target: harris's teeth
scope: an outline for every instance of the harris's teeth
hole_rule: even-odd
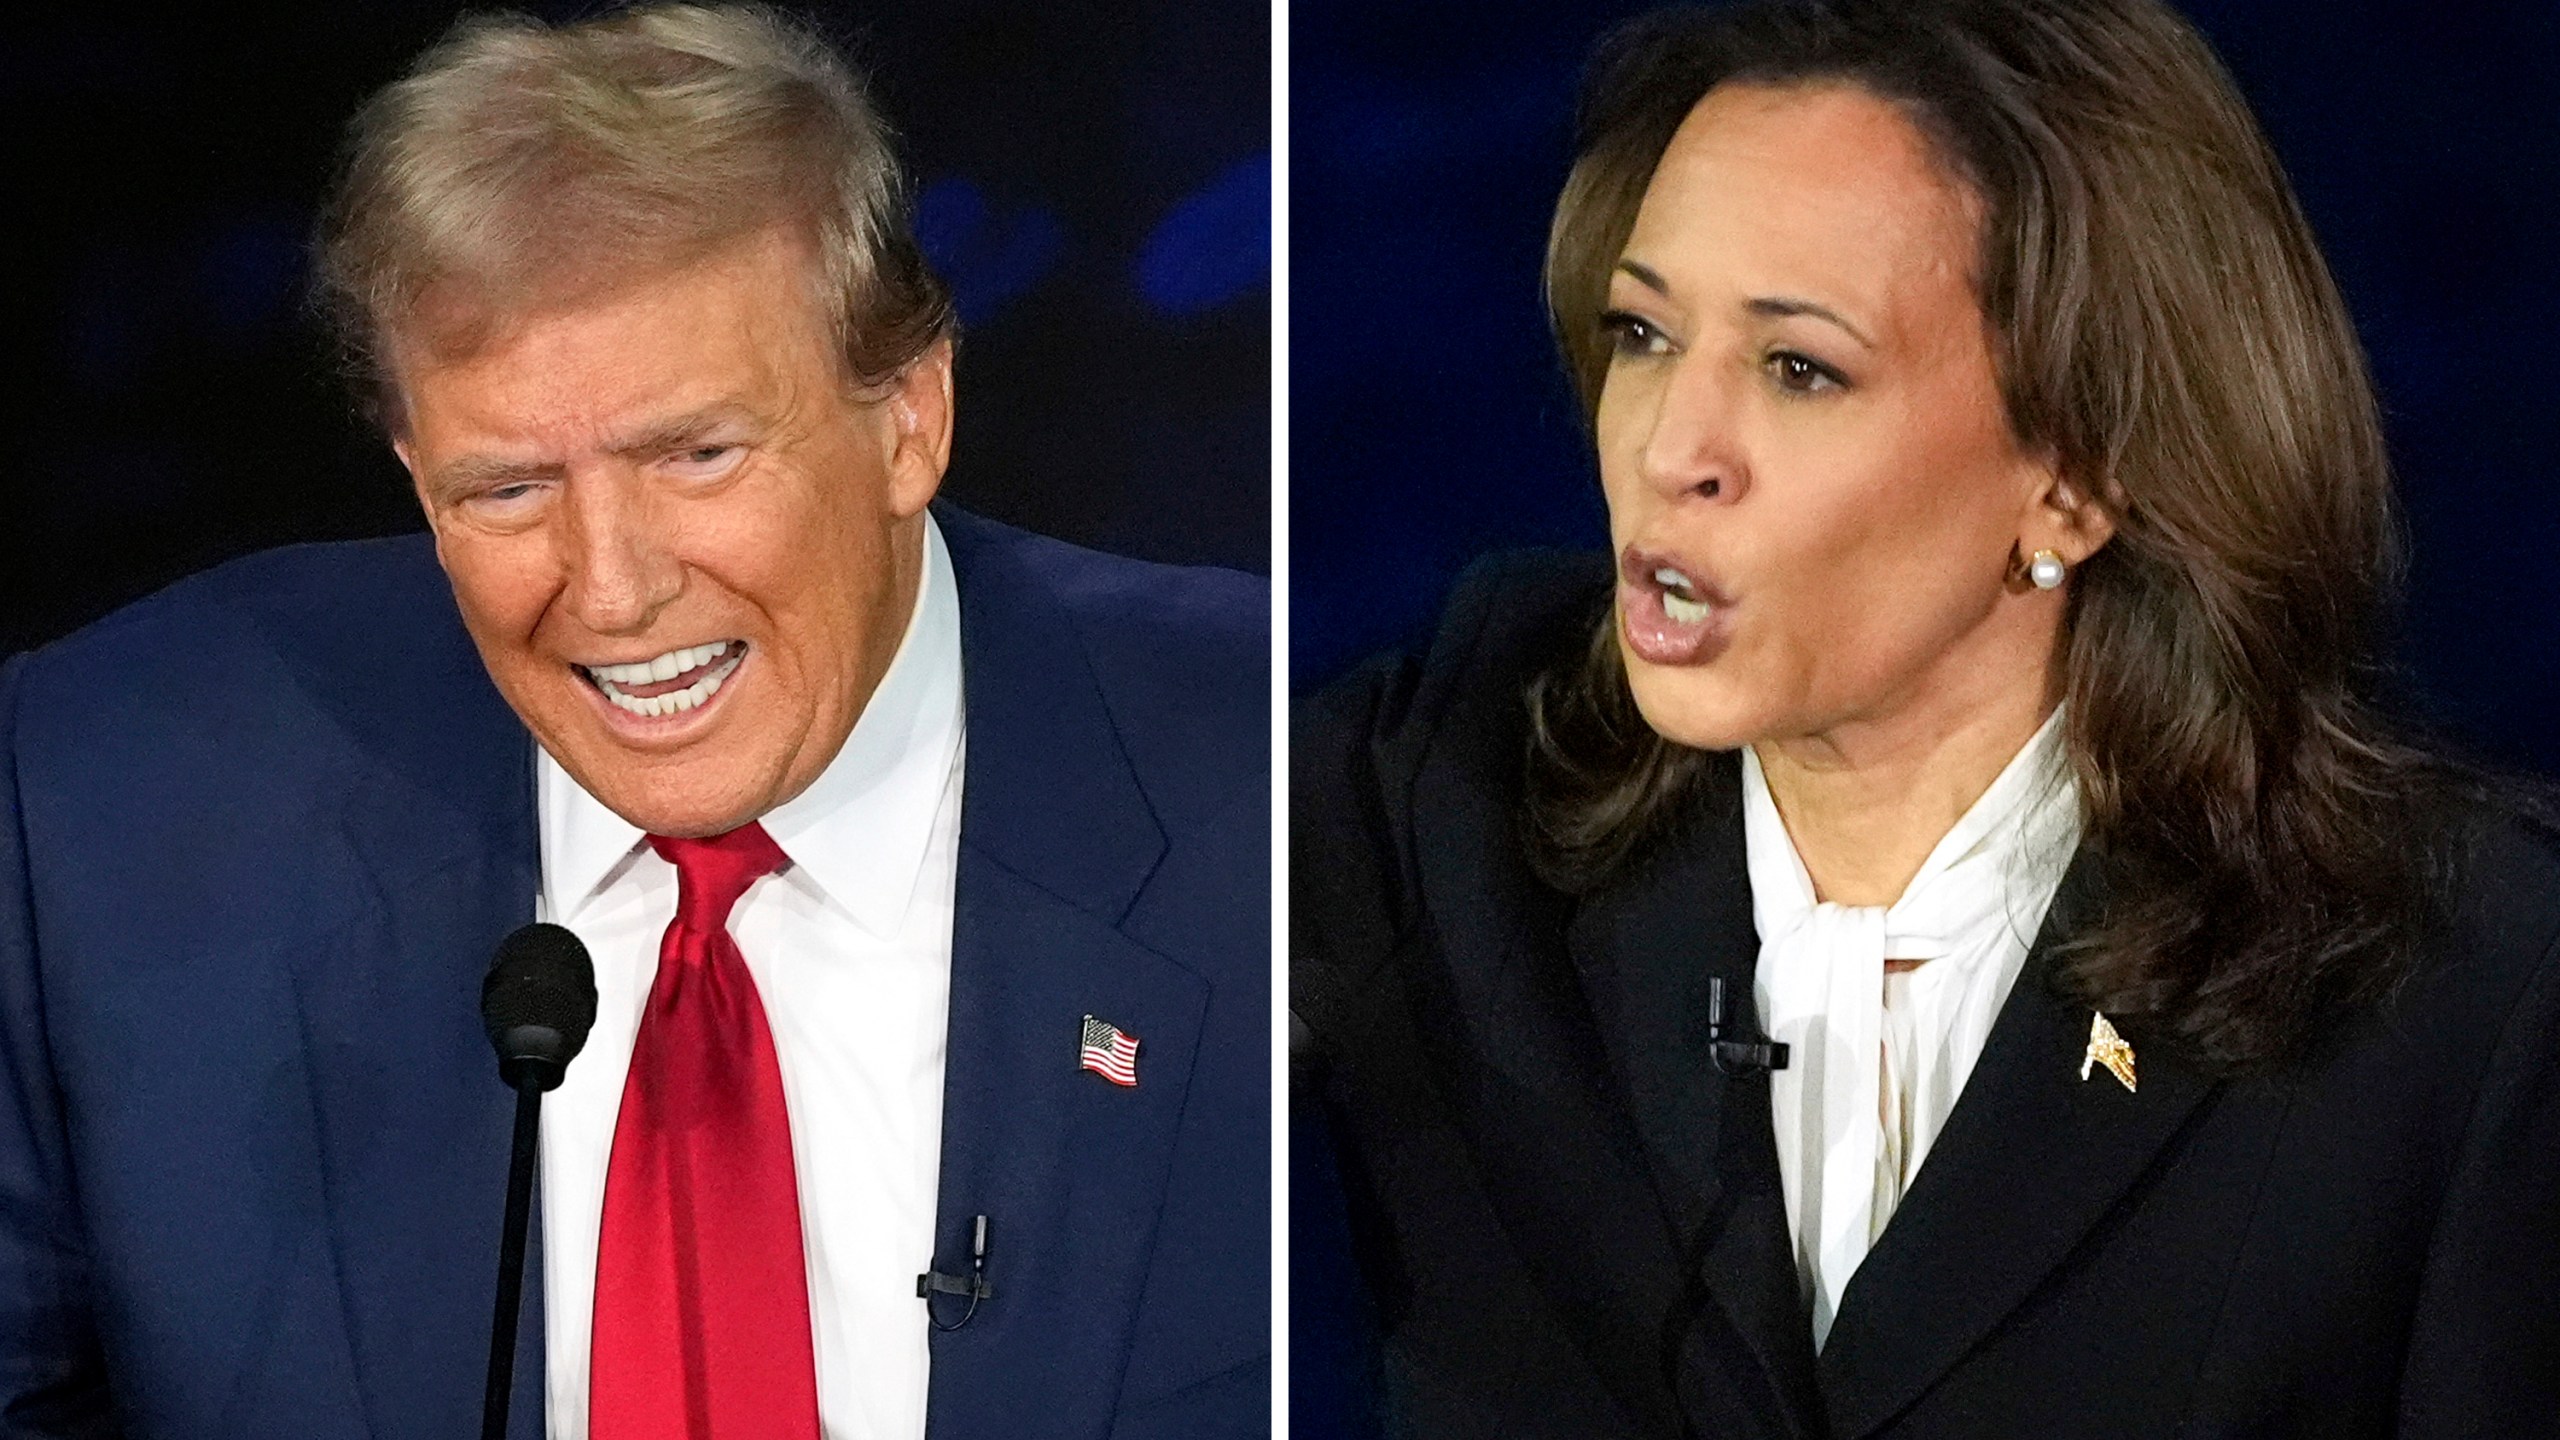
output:
[[[1661,597],[1666,616],[1679,625],[1691,625],[1704,622],[1712,613],[1712,605],[1707,602],[1691,599],[1667,589]]]
[[[1673,566],[1659,566],[1651,577],[1660,590],[1665,615],[1677,625],[1694,625],[1704,621],[1712,614],[1712,603],[1696,596],[1694,582],[1683,572]]]

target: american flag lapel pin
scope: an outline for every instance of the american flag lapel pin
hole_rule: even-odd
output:
[[[1090,1071],[1119,1086],[1134,1087],[1138,1084],[1135,1065],[1139,1039],[1088,1013],[1082,1020],[1082,1034],[1078,1062],[1079,1069]]]

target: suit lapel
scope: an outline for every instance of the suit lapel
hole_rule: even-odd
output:
[[[349,777],[337,840],[365,878],[343,924],[288,955],[341,1305],[372,1435],[443,1437],[476,1431],[487,1358],[513,1106],[479,1023],[478,986],[498,939],[533,916],[537,861],[530,739],[490,686],[458,624],[431,644],[403,648],[398,680],[342,696],[338,716],[370,770]],[[538,1440],[545,1428],[539,1213],[528,1258],[509,1433],[518,1440]],[[333,662],[315,667],[314,675],[366,674]]]
[[[1078,639],[1042,576],[992,526],[940,511],[961,598],[967,735],[934,1269],[968,1274],[974,1216],[988,1217],[987,1279],[994,1291],[963,1327],[933,1334],[927,1430],[932,1437],[1098,1434],[1108,1429],[1202,1024],[1209,988],[1192,972],[1124,936],[1117,927],[1162,855],[1165,843],[1121,748]],[[1138,1038],[1134,1088],[1078,1068],[1082,1017],[1091,1014]],[[933,1310],[948,1325],[966,1308],[946,1297]]]
[[[1820,1433],[1809,1328],[1800,1300],[1778,1177],[1766,1077],[1727,1078],[1714,1070],[1706,1034],[1708,981],[1724,978],[1730,1012],[1738,1021],[1750,1018],[1758,945],[1743,850],[1738,792],[1722,766],[1693,826],[1629,875],[1588,897],[1571,926],[1570,942],[1612,1072],[1638,1131],[1656,1197],[1669,1230],[1682,1290],[1658,1347],[1692,1428],[1727,1435],[1744,1414],[1788,1437]],[[1736,1340],[1754,1373],[1751,1399],[1739,1405],[1724,1377]]]
[[[2095,915],[2102,896],[2098,861],[2084,848],[2066,875],[2039,938],[1939,1139],[1877,1244],[1854,1275],[1818,1367],[1835,1433],[1846,1440],[1869,1434],[1900,1413],[2022,1303],[2133,1185],[2217,1087],[2164,1044],[2144,1045],[2140,1033],[2125,1031],[2138,1050],[2138,1092],[2129,1093],[2102,1069],[2080,1078],[2094,1013],[2057,993],[2056,954],[2066,936]]]

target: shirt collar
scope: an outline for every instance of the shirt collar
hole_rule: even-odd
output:
[[[2006,911],[2032,897],[2039,914],[2079,840],[2079,795],[2063,744],[2064,710],[2058,706],[1930,853],[1894,905],[1885,908],[1887,934],[1944,937],[1986,922],[2017,923]],[[1817,908],[1815,889],[1780,816],[1755,753],[1746,746],[1743,757],[1746,858],[1759,931],[1765,938],[1792,927]]]
[[[926,512],[922,574],[900,647],[837,755],[807,790],[761,817],[762,825],[793,863],[792,871],[874,936],[896,934],[920,874],[964,739],[960,615],[950,557],[936,521]],[[645,848],[645,834],[584,790],[545,752],[537,756],[545,899],[552,918],[565,921],[624,876]]]

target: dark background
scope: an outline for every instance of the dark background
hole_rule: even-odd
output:
[[[1537,292],[1547,216],[1567,165],[1573,76],[1589,41],[1606,23],[1650,6],[1488,0],[1298,0],[1291,6],[1291,671],[1294,690],[1318,685],[1365,652],[1418,639],[1462,563],[1487,549],[1533,543],[1605,546],[1605,519],[1575,407],[1546,335]],[[2412,575],[2400,653],[2417,694],[2443,729],[2491,759],[2548,773],[2560,764],[2560,399],[2560,4],[2351,0],[2190,0],[2180,6],[2216,43],[2284,159],[2374,358],[2412,539]],[[1360,1323],[1326,1148],[1302,1128],[1293,1147],[1292,1430],[1308,1437],[1365,1434]]]
[[[303,307],[306,235],[344,122],[362,96],[393,78],[466,7],[415,0],[301,3],[45,6],[12,15],[0,48],[0,146],[9,182],[0,329],[10,350],[0,482],[0,654],[42,643],[194,569],[280,542],[390,534],[421,527],[404,478],[382,440],[360,422]],[[843,43],[868,71],[919,182],[919,236],[957,291],[963,319],[956,455],[944,493],[984,513],[1123,554],[1269,569],[1269,5],[1263,0],[882,0],[858,5],[783,4]],[[516,6],[558,21],[608,8],[590,1]]]

